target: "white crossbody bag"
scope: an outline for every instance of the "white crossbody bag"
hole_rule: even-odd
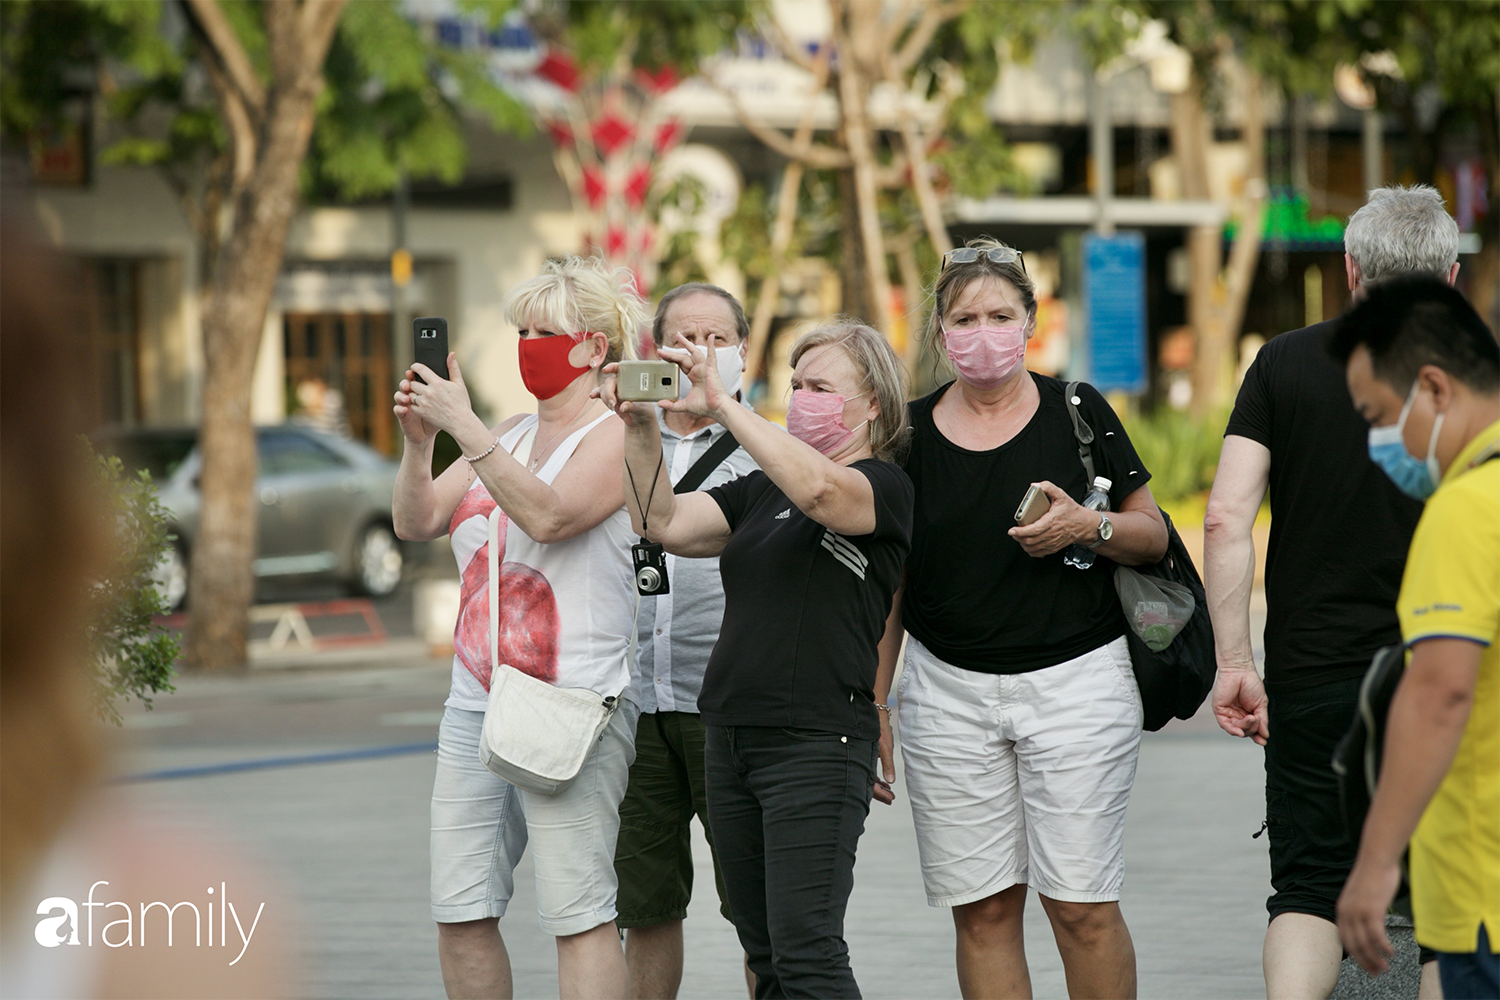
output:
[[[488,554],[491,672],[489,695],[479,748],[480,761],[495,775],[526,791],[541,794],[556,794],[566,789],[578,775],[592,750],[597,746],[619,703],[616,697],[604,697],[588,689],[559,688],[498,661],[499,585],[499,511],[498,507],[490,513]],[[528,454],[532,440],[525,440]]]

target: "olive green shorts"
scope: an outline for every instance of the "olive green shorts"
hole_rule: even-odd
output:
[[[619,884],[617,925],[622,928],[643,927],[685,918],[694,876],[690,826],[694,814],[699,818],[712,853],[713,843],[707,817],[704,769],[704,727],[697,713],[659,712],[640,715],[636,736],[636,756],[629,773],[629,784],[620,808],[620,827],[615,856],[615,869]],[[730,918],[725,889],[716,854],[712,860],[722,916]]]

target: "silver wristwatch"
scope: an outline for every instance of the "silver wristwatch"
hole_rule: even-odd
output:
[[[1096,541],[1087,547],[1093,550],[1105,542],[1109,541],[1112,537],[1114,529],[1113,522],[1105,515],[1101,514],[1101,520],[1097,530],[1097,537]]]

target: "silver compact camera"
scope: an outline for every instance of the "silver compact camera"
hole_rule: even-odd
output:
[[[665,559],[665,554],[662,544],[643,542],[632,545],[632,554],[637,592],[644,597],[670,593],[670,587]]]

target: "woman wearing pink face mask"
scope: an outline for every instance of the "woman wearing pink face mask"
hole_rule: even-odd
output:
[[[1134,997],[1135,953],[1118,905],[1123,872],[1123,823],[1140,741],[1142,709],[1124,638],[1126,625],[1112,581],[1114,565],[1152,563],[1164,554],[1168,535],[1146,483],[1149,477],[1110,407],[1091,386],[1079,385],[1076,405],[1095,433],[1092,451],[1098,474],[1111,480],[1109,513],[1081,506],[1089,487],[1060,382],[1025,369],[1026,345],[1035,328],[1036,294],[1019,252],[985,237],[947,254],[936,282],[927,335],[934,353],[947,356],[958,378],[911,405],[912,443],[903,465],[916,487],[912,550],[883,647],[876,697],[886,701],[904,630],[910,635],[898,697],[903,757],[929,904],[954,909],[959,984],[965,996],[1031,996],[1022,940],[1022,915],[1028,884],[1035,889],[1054,928],[1071,996]],[[1052,506],[1036,523],[1018,528],[1013,517],[1031,484],[1038,484]],[[1098,554],[1088,570],[1064,564],[1063,552],[1077,542]],[[886,780],[895,778],[888,730],[881,735]]]
[[[663,457],[656,419],[645,404],[617,403],[626,425],[626,496],[635,529],[679,556],[719,556],[726,603],[721,631],[706,669],[698,705],[706,729],[705,758],[708,810],[731,912],[760,996],[858,997],[842,931],[856,851],[872,795],[891,800],[874,773],[880,724],[873,692],[881,637],[909,548],[912,493],[910,481],[892,459],[905,433],[905,373],[894,351],[878,332],[855,321],[834,321],[803,336],[792,349],[793,391],[785,433],[725,394],[713,353],[684,341],[660,353],[680,366],[693,387],[687,398],[659,403],[664,409],[710,417],[727,427],[761,468],[708,491],[676,496],[660,471]],[[612,382],[602,392],[615,404]]]
[[[446,374],[415,364],[399,385],[394,407],[407,441],[393,499],[396,534],[425,541],[449,533],[462,580],[451,688],[441,726],[432,804],[431,901],[444,984],[450,996],[511,996],[510,964],[497,924],[512,897],[514,867],[531,846],[541,926],[556,937],[562,996],[626,997],[627,970],[616,927],[615,849],[638,712],[627,659],[633,607],[630,526],[618,473],[623,451],[623,426],[594,395],[603,367],[628,355],[648,317],[627,271],[611,271],[597,258],[569,257],[510,290],[506,318],[518,327],[517,360],[523,382],[537,400],[537,414],[518,414],[490,429],[473,411],[456,355],[450,354]],[[500,662],[560,687],[588,689],[621,702],[579,775],[563,792],[551,795],[523,791],[492,775],[479,760],[478,748],[491,675],[490,635],[493,628]],[[452,435],[465,455],[434,480],[431,474],[433,439],[440,429]],[[489,587],[499,587],[499,621],[490,622]],[[490,578],[490,544],[497,544],[497,579]]]

